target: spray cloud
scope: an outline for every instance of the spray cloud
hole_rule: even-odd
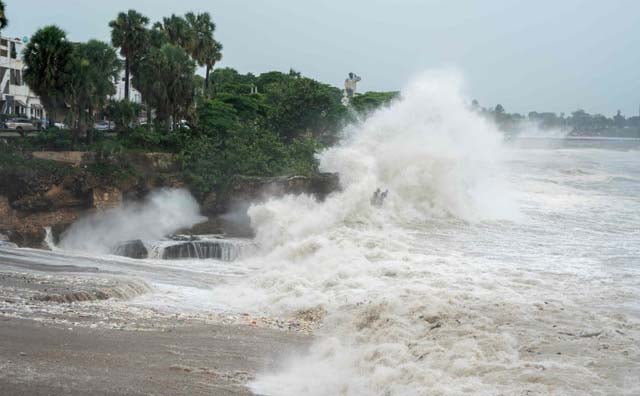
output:
[[[161,238],[180,229],[193,225],[205,219],[199,214],[199,205],[187,190],[179,189],[161,189],[150,193],[142,203],[133,203],[82,218],[71,226],[63,235],[60,246],[65,249],[91,252],[100,254],[109,253],[118,242],[135,239],[148,240],[153,240]]]

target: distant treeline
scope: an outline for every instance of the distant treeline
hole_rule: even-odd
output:
[[[498,104],[493,108],[480,107],[478,100],[473,100],[471,107],[477,111],[496,122],[503,131],[510,133],[519,133],[534,127],[543,130],[560,130],[576,136],[607,136],[640,137],[640,116],[626,117],[618,110],[616,115],[610,117],[600,114],[590,114],[581,109],[575,111],[568,115],[564,113],[557,114],[552,112],[530,112],[526,115],[518,113],[507,113],[502,105]]]

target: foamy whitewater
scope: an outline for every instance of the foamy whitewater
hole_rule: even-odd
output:
[[[345,143],[320,155],[322,171],[340,172],[343,189],[320,204],[308,196],[277,198],[248,210],[264,253],[245,264],[258,269],[247,276],[214,291],[214,300],[227,301],[232,308],[278,315],[322,307],[328,313],[308,354],[290,357],[277,372],[264,372],[250,385],[256,393],[268,395],[525,395],[640,394],[638,294],[640,207],[638,203],[640,164],[637,151],[523,149],[504,146],[501,133],[466,106],[460,78],[443,72],[422,76],[403,90],[402,99],[351,129]],[[381,209],[370,205],[371,194],[378,186],[390,194]]]
[[[307,310],[326,313],[307,353],[287,356],[276,370],[262,371],[249,385],[256,394],[275,396],[326,395],[640,395],[640,142],[554,139],[517,139],[505,144],[503,134],[467,106],[461,77],[444,71],[422,75],[406,87],[400,100],[346,130],[343,143],[320,154],[321,170],[340,173],[342,188],[321,203],[306,195],[275,198],[248,209],[259,250],[232,263],[213,260],[136,260],[103,256],[115,243],[128,239],[153,240],[200,220],[196,203],[186,192],[171,190],[158,193],[144,203],[80,221],[63,239],[62,246],[77,253],[24,251],[21,255],[48,264],[93,266],[144,279],[155,290],[130,302],[166,310],[247,313],[283,318]],[[371,206],[371,196],[377,188],[390,191],[382,207]],[[19,254],[0,247],[0,254]]]

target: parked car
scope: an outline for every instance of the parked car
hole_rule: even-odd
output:
[[[111,131],[115,129],[115,123],[111,121],[105,120],[101,121],[99,121],[94,124],[94,129],[98,131]]]
[[[58,122],[54,122],[53,126],[56,128],[61,129],[68,129],[68,126],[64,123]]]
[[[183,129],[190,130],[191,128],[189,124],[188,125],[188,121],[183,119],[184,120],[180,120],[178,124],[178,128]]]
[[[5,123],[5,128],[11,130],[15,130],[20,132],[25,131],[32,131],[38,129],[38,125],[33,121],[27,118],[14,118],[12,119],[8,119]]]

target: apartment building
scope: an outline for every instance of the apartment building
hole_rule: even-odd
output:
[[[23,74],[24,66],[21,55],[24,45],[23,39],[15,38],[0,37],[0,114],[15,115],[23,117],[42,120],[46,118],[46,114],[38,96],[31,91],[23,79]]]

